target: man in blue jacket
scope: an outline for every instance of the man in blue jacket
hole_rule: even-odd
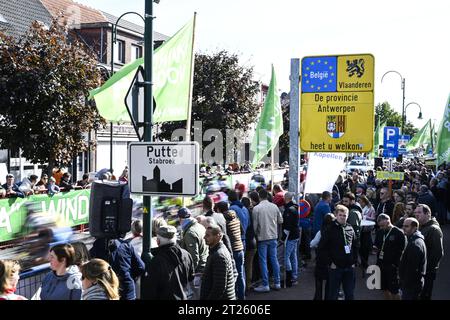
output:
[[[316,233],[320,230],[322,226],[323,218],[326,214],[331,213],[330,205],[332,197],[331,198],[331,193],[327,191],[323,191],[321,199],[314,209],[313,231],[312,236],[313,237],[314,237]]]
[[[99,258],[109,262],[114,271],[117,275],[119,279],[119,292],[121,300],[136,300],[135,279],[144,274],[145,270],[145,266],[143,261],[136,253],[128,241],[121,239],[108,240],[103,238],[99,238],[94,241],[93,246],[89,251],[91,258]]]

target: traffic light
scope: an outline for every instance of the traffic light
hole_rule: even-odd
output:
[[[132,199],[123,197],[126,193],[127,184],[96,181],[92,183],[90,196],[89,217],[89,231],[92,236],[98,238],[107,238],[111,239],[124,237],[127,232],[130,231],[131,225],[132,207],[133,203]]]

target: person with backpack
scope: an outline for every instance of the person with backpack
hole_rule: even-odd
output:
[[[136,298],[135,279],[143,275],[145,271],[145,266],[143,261],[136,253],[132,245],[127,240],[121,239],[115,239],[97,238],[94,242],[92,247],[89,252],[91,258],[98,258],[104,260],[109,263],[119,279],[119,288],[120,300],[135,300]]]

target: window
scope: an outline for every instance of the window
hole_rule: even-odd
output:
[[[141,46],[133,45],[131,47],[131,61],[135,61],[134,60],[142,57],[142,48]]]
[[[114,61],[120,63],[125,63],[125,41],[121,40],[117,40],[114,47]]]

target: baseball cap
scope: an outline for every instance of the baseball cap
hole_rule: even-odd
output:
[[[357,184],[357,188],[360,188],[366,191],[367,188],[366,187],[364,184]]]
[[[177,215],[180,218],[187,218],[191,217],[191,213],[190,210],[184,207],[183,207],[179,209]]]
[[[158,235],[162,237],[167,239],[171,239],[176,235],[177,231],[177,229],[173,226],[169,225],[167,226],[163,226],[158,229],[157,234]]]

